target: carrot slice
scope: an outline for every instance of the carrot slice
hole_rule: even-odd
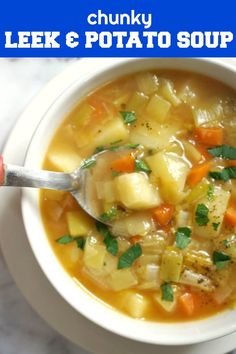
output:
[[[236,166],[236,160],[226,160],[226,163],[228,167],[232,166]]]
[[[226,223],[230,225],[231,226],[236,226],[236,203],[233,203],[231,202],[228,207],[226,211],[224,219]]]
[[[192,187],[199,183],[203,178],[207,176],[211,166],[211,161],[206,161],[206,162],[193,166],[190,171],[187,178],[187,184],[191,187]]]
[[[133,244],[134,245],[135,244],[139,242],[141,242],[139,241],[143,238],[142,237],[137,235],[138,236],[134,236],[129,239],[132,245]]]
[[[194,313],[195,309],[194,298],[192,294],[190,293],[185,293],[179,297],[179,302],[182,308],[187,315],[192,315]]]
[[[133,156],[132,155],[128,155],[119,159],[112,161],[111,165],[111,169],[116,172],[125,172],[129,173],[134,172],[135,168],[135,160]]]
[[[168,225],[172,218],[175,210],[174,206],[171,204],[163,203],[165,204],[162,204],[153,210],[153,216],[160,226],[164,226]]]
[[[219,127],[213,127],[209,128],[203,127],[199,127],[201,128],[196,128],[195,132],[196,134],[196,140],[201,143],[208,146],[218,146],[223,144],[224,136],[224,132],[223,128]]]

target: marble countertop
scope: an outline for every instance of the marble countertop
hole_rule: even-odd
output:
[[[28,304],[14,283],[5,265],[2,255],[0,254],[0,354],[88,354],[87,352],[71,343],[61,336],[41,319]],[[1,151],[14,124],[26,105],[31,99],[43,86],[47,82],[75,59],[0,59],[0,127],[0,151]]]
[[[87,354],[89,353],[68,341],[47,325],[34,311],[26,301],[14,283],[7,269],[2,256],[0,252],[0,354]],[[0,104],[1,108],[0,113],[0,152],[3,147],[8,135],[24,108],[31,99],[44,85],[48,81],[67,66],[74,60],[60,59],[0,59]]]

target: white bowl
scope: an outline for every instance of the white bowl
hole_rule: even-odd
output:
[[[61,296],[75,309],[92,321],[110,331],[128,338],[149,343],[167,345],[180,345],[197,343],[221,337],[236,330],[236,311],[229,310],[205,319],[178,323],[158,323],[133,319],[115,310],[90,294],[86,289],[72,279],[64,269],[55,255],[47,237],[41,219],[39,205],[39,191],[32,189],[24,189],[22,199],[22,210],[24,222],[29,241],[35,256],[39,264],[51,283]],[[135,59],[109,60],[98,68],[92,68],[89,74],[81,76],[56,99],[48,109],[32,138],[26,157],[25,166],[33,168],[41,168],[44,157],[49,144],[57,128],[70,110],[78,100],[101,85],[123,75],[141,70],[164,68],[187,70],[203,74],[215,78],[236,89],[236,69],[229,64],[210,59],[168,59]]]

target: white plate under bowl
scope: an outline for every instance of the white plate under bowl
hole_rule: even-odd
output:
[[[192,354],[205,353],[211,350],[216,354],[222,354],[236,348],[236,333],[224,337],[216,340],[195,345],[172,347],[146,344],[130,340],[111,333],[97,326],[72,309],[59,295],[50,284],[42,272],[33,255],[27,240],[21,216],[20,205],[20,191],[14,188],[1,190],[0,221],[2,232],[0,242],[6,262],[15,281],[22,292],[35,310],[53,327],[63,335],[77,344],[94,353],[101,354],[120,353],[127,354],[158,353],[169,354],[173,353],[180,354]],[[115,59],[84,59],[74,64],[53,80],[46,87],[31,103],[16,125],[6,145],[4,152],[5,160],[10,163],[23,164],[27,148],[33,133],[45,111],[63,91],[65,87],[71,85],[75,79],[74,75],[75,69],[80,76],[89,71],[92,67],[105,65],[109,61]],[[41,107],[35,116],[35,106]]]

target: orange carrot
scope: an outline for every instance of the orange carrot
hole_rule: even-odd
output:
[[[224,135],[224,131],[223,128],[219,127],[208,127],[210,128],[198,127],[200,128],[196,128],[195,133],[196,131],[196,139],[198,142],[203,144],[207,146],[218,146],[223,144]]]
[[[231,202],[228,207],[226,211],[224,219],[226,223],[232,226],[236,226],[236,203]]]
[[[226,160],[227,167],[228,165],[229,167],[232,166],[236,166],[236,160]]]
[[[134,236],[129,239],[132,245],[133,244],[134,245],[135,244],[139,242],[141,242],[139,241],[143,238],[142,237],[137,235],[138,236]]]
[[[119,159],[112,161],[111,165],[111,169],[116,172],[128,172],[126,173],[134,172],[135,168],[135,160],[133,156],[132,155],[128,155]]]
[[[153,216],[160,226],[164,226],[168,225],[172,218],[175,210],[174,206],[170,204],[165,203],[163,204],[162,204],[153,210]]]
[[[206,161],[206,162],[199,164],[193,166],[190,171],[187,178],[187,184],[191,187],[192,187],[199,183],[203,178],[207,176],[211,166],[211,161]]]
[[[194,313],[195,309],[194,298],[192,294],[187,292],[185,293],[179,297],[179,302],[182,308],[187,315],[192,315]]]

